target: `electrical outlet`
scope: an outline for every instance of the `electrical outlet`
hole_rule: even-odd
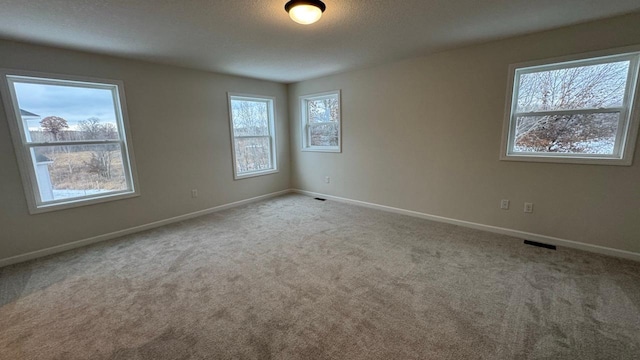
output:
[[[192,189],[191,192],[191,197],[193,198],[197,198],[198,196],[198,190],[196,189]]]
[[[525,202],[524,205],[524,212],[527,213],[532,213],[533,211],[533,203],[529,203]]]
[[[330,177],[329,176],[325,176],[325,183],[329,184],[330,182]]]
[[[509,209],[510,201],[506,199],[502,199],[500,204],[500,208],[504,210],[508,210]]]

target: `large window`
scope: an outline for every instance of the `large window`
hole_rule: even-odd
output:
[[[340,91],[332,91],[324,93],[303,96],[300,98],[301,104],[302,136],[302,150],[309,151],[341,152],[341,122],[340,99]]]
[[[637,84],[640,53],[633,52],[621,54],[586,58],[561,62],[548,62],[512,66],[511,73],[512,94],[506,117],[502,159],[509,160],[631,165],[638,124],[638,115],[633,106]]]
[[[277,172],[275,128],[274,123],[274,98],[268,97],[249,95],[229,94],[230,119],[233,153],[234,175],[235,179],[274,173]]]
[[[45,74],[37,74],[13,71],[0,71],[3,79],[1,90],[16,150],[30,211],[34,213],[118,199],[137,195],[132,161],[127,134],[122,83],[117,81],[78,79]]]

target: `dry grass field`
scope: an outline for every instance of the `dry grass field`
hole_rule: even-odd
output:
[[[49,166],[49,170],[52,184],[54,189],[59,190],[121,190],[126,189],[126,183],[125,179],[122,159],[119,151],[86,151],[68,152],[58,150],[43,154],[53,161]],[[96,163],[101,162],[96,159],[110,159],[108,169],[101,172]]]

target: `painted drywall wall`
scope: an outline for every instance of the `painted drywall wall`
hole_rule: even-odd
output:
[[[289,188],[290,182],[289,143],[286,86],[281,84],[173,67],[6,41],[0,41],[0,68],[6,68],[113,79],[124,81],[134,153],[136,159],[141,196],[129,199],[34,215],[29,214],[4,108],[0,108],[0,259],[6,258],[161,220]],[[276,123],[279,173],[233,181],[227,98],[227,91],[272,96],[276,98]],[[191,189],[198,189],[199,193],[196,199],[191,198]]]
[[[297,83],[289,85],[289,99],[291,132],[292,184],[295,188],[461,220],[506,228],[640,253],[640,147],[636,147],[634,164],[630,166],[602,166],[500,161],[499,156],[504,115],[509,64],[618,47],[640,44],[640,13],[459,49],[362,70]],[[301,152],[299,95],[342,89],[342,153]],[[500,199],[511,199],[511,209],[506,211],[499,209]],[[534,212],[528,215],[523,212],[523,202],[534,202]],[[325,176],[331,176],[331,183],[324,183]]]

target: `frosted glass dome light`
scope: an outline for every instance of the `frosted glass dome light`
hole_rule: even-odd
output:
[[[285,9],[289,14],[290,18],[297,23],[305,25],[311,24],[317,22],[321,17],[327,6],[322,1],[316,0],[291,0],[285,5]]]

